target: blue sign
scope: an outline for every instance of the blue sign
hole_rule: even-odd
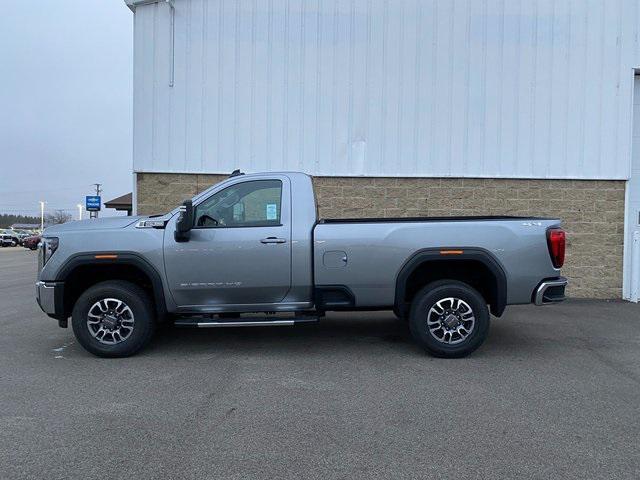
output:
[[[101,197],[99,196],[86,196],[86,210],[89,211],[100,211],[101,209]]]

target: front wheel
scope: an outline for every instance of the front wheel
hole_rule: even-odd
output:
[[[140,287],[130,282],[124,281],[106,281],[97,284],[86,290],[76,301],[72,314],[72,325],[74,333],[79,343],[89,352],[102,357],[124,357],[133,355],[142,349],[150,340],[155,330],[154,308],[146,292]]]
[[[422,289],[415,297],[412,303],[409,321],[412,334],[415,340],[429,353],[437,357],[456,358],[467,356],[479,347],[487,337],[490,323],[490,317],[486,302],[477,290],[462,282],[451,280],[444,280],[431,283]]]

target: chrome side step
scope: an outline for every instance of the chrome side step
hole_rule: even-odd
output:
[[[174,325],[178,327],[215,328],[236,327],[280,326],[293,326],[298,324],[315,323],[319,321],[318,317],[302,317],[300,318],[274,319],[259,319],[253,318],[245,320],[222,321],[218,320],[200,319],[195,320],[190,318],[175,320]]]

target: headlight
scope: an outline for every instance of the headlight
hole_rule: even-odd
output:
[[[55,252],[58,247],[59,241],[58,237],[46,237],[42,239],[42,244],[43,266],[48,261]]]

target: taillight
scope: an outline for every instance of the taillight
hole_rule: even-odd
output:
[[[551,228],[547,230],[547,242],[552,262],[555,268],[560,268],[564,265],[566,239],[564,230],[560,228]]]

